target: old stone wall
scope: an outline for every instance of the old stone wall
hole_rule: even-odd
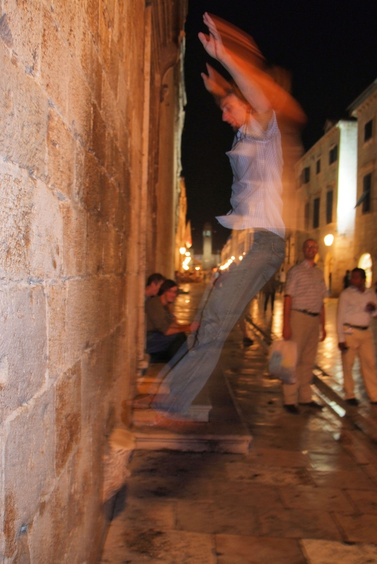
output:
[[[0,553],[2,562],[96,562],[106,525],[102,504],[103,458],[108,436],[120,420],[120,400],[130,398],[143,344],[143,294],[147,259],[149,269],[154,267],[149,243],[162,237],[156,231],[165,229],[158,216],[159,184],[174,202],[176,167],[164,173],[155,168],[162,161],[158,139],[170,138],[168,132],[159,132],[162,77],[179,62],[179,31],[183,24],[185,2],[130,0],[1,0],[0,5],[0,310],[1,322],[0,353],[0,505]],[[165,69],[155,67],[151,78],[153,44],[162,44],[171,56]],[[176,103],[174,81],[170,81],[168,122],[177,135]],[[150,208],[155,207],[155,226],[148,239],[145,228]],[[173,154],[178,146],[172,141],[166,149]],[[175,221],[167,216],[170,234]],[[175,156],[169,153],[168,162],[176,162]],[[152,132],[148,115],[154,115]]]

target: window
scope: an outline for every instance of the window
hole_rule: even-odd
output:
[[[319,226],[319,220],[320,202],[320,198],[315,198],[313,204],[313,228],[318,228]]]
[[[362,214],[369,212],[371,207],[371,197],[372,179],[372,175],[373,174],[369,173],[363,177],[363,190],[361,195],[356,203],[355,208],[362,204]]]
[[[307,230],[309,229],[309,225],[310,209],[309,203],[306,203],[305,206],[304,213],[305,229]]]
[[[364,127],[364,142],[365,142],[372,138],[373,130],[373,120],[371,120],[367,122]]]
[[[319,158],[316,162],[316,174],[319,174],[321,171],[321,161]]]
[[[305,167],[302,172],[303,178],[303,183],[308,183],[310,180],[310,167],[308,166],[309,167]]]
[[[337,161],[338,155],[338,146],[336,145],[330,149],[329,154],[329,164],[331,164]]]
[[[366,213],[370,211],[371,207],[371,186],[372,174],[370,173],[363,177],[363,195],[364,197],[362,203],[362,213]]]
[[[332,222],[333,210],[333,191],[331,190],[327,192],[326,197],[326,223],[328,224]]]

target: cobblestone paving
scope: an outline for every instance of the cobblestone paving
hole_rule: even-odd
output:
[[[299,416],[286,413],[283,409],[279,382],[270,378],[266,370],[266,349],[256,342],[248,349],[242,348],[240,332],[236,329],[227,341],[222,358],[222,366],[243,419],[254,438],[250,451],[245,455],[159,451],[135,451],[131,463],[131,475],[123,491],[117,496],[115,512],[100,563],[120,563],[265,564],[358,564],[377,563],[377,450],[346,417],[340,418],[328,406],[321,412],[302,409]],[[330,348],[320,352],[331,366],[336,366],[336,354],[330,360]],[[183,299],[197,301],[195,293],[179,296]],[[190,317],[190,302],[184,301],[182,307]],[[277,302],[275,313],[277,319],[280,307]],[[277,324],[276,318],[265,323]]]

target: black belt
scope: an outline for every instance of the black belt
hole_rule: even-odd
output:
[[[348,323],[344,323],[344,325],[355,329],[362,330],[366,330],[370,327],[368,326],[361,326],[353,325]]]
[[[307,310],[298,309],[294,309],[294,311],[295,311],[314,317],[319,316],[320,314],[315,312],[311,312]]]

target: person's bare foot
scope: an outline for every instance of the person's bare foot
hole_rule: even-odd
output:
[[[135,396],[134,400],[130,400],[130,403],[134,409],[145,409],[149,408],[154,398],[154,396],[150,394],[142,394]]]
[[[203,426],[203,422],[195,421],[191,419],[185,418],[184,416],[172,414],[168,416],[166,412],[154,410],[151,410],[146,418],[141,418],[136,421],[134,421],[134,425],[141,426],[151,426],[159,428],[169,429],[173,430],[186,429],[188,430],[193,429],[197,429],[202,426]]]

